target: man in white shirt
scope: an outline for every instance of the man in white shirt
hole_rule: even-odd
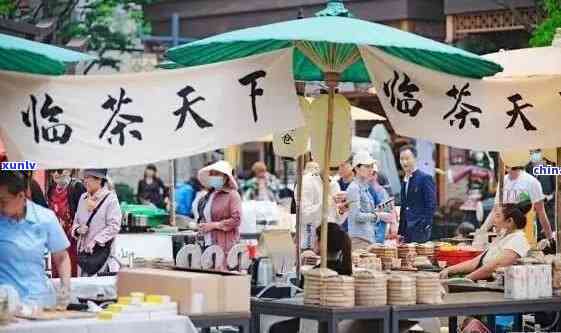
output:
[[[504,179],[503,203],[517,203],[521,201],[521,196],[528,195],[533,205],[533,208],[542,227],[545,237],[545,241],[542,241],[542,248],[546,242],[553,244],[554,237],[545,209],[544,201],[545,197],[540,182],[533,176],[524,171],[524,167],[511,167]],[[534,233],[534,219],[531,211],[528,216],[528,223],[525,230],[525,233],[531,246],[534,247],[538,238]],[[485,232],[490,230],[494,224],[492,222],[495,211],[494,207],[479,230]],[[495,198],[495,207],[499,203],[498,192]]]

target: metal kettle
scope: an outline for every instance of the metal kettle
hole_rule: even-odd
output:
[[[255,261],[253,266],[252,273],[252,277],[255,285],[260,286],[266,286],[270,284],[274,281],[273,279],[274,275],[273,271],[273,267],[271,259],[267,257],[261,257]]]

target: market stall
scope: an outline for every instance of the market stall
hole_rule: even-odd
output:
[[[490,62],[478,62],[479,58],[419,39],[412,35],[402,35],[394,31],[373,32],[380,29],[359,20],[343,18],[350,15],[340,1],[329,1],[328,8],[320,13],[320,17],[236,31],[195,42],[189,45],[175,48],[167,52],[170,59],[182,65],[190,66],[248,57],[251,53],[293,46],[296,60],[294,74],[297,80],[305,81],[323,79],[329,91],[327,110],[325,137],[324,153],[316,157],[322,163],[323,193],[329,193],[328,174],[331,163],[333,128],[340,118],[334,117],[336,96],[334,92],[339,81],[369,82],[371,76],[377,78],[374,85],[390,121],[398,133],[460,147],[495,150],[518,144],[511,136],[529,136],[524,146],[530,146],[545,140],[560,142],[553,129],[551,114],[539,113],[533,121],[541,129],[528,135],[532,128],[526,122],[513,126],[519,116],[521,95],[529,95],[559,79],[506,83],[498,79],[481,79],[499,72],[501,68]],[[327,195],[323,195],[321,238],[321,270],[311,270],[305,274],[304,304],[321,308],[340,307],[358,310],[356,299],[375,299],[387,291],[388,299],[386,303],[392,306],[442,303],[439,275],[435,273],[448,264],[445,260],[436,260],[436,245],[423,244],[413,245],[415,256],[399,257],[399,248],[390,245],[359,254],[356,267],[376,271],[384,269],[389,284],[376,290],[362,290],[357,287],[357,277],[347,277],[325,269],[327,260]],[[535,102],[536,107],[547,109],[558,105],[558,97],[550,92],[550,97]],[[459,259],[472,250],[454,249],[454,253]],[[203,59],[192,56],[202,49],[209,55]],[[551,299],[552,291],[541,296],[527,297]],[[413,291],[418,288],[422,291],[418,300]],[[338,28],[332,31],[326,22],[330,22]],[[293,310],[292,315],[297,318],[300,314]],[[345,35],[354,31],[352,39]],[[517,96],[513,89],[517,89],[521,92]],[[424,269],[430,273],[417,272]],[[250,45],[259,51],[250,50]]]
[[[416,97],[423,98],[426,108],[436,109],[452,97],[456,99],[456,108],[470,85],[485,100],[490,99],[487,90],[506,94],[510,88],[478,79],[497,73],[501,67],[469,53],[390,28],[351,18],[340,1],[329,1],[328,8],[316,17],[229,33],[170,50],[169,58],[185,66],[205,65],[174,71],[111,77],[50,79],[0,72],[0,95],[13,110],[27,104],[29,94],[43,96],[48,89],[57,93],[67,124],[62,124],[65,136],[40,135],[36,115],[28,112],[22,123],[20,113],[2,113],[1,133],[9,154],[15,158],[33,158],[46,167],[116,167],[185,156],[248,141],[271,133],[301,128],[304,122],[293,90],[294,80],[326,82],[330,94],[318,99],[316,112],[322,112],[317,131],[323,144],[314,148],[322,163],[323,193],[329,193],[329,168],[340,159],[333,148],[334,126],[345,126],[350,117],[337,107],[335,90],[339,82],[370,82],[372,77],[380,78],[376,83],[390,120],[403,133],[433,139],[437,134],[451,143],[466,145],[465,136],[481,126],[485,134],[474,141],[478,148],[491,148],[494,126],[482,126],[483,121],[471,118],[465,131],[467,111],[442,125],[441,114],[420,111],[423,105]],[[447,265],[482,254],[456,247],[448,253],[444,244],[381,244],[352,254],[354,275],[348,276],[327,269],[328,195],[322,197],[321,256],[307,259],[321,259],[321,269],[314,269],[315,263],[305,271],[304,296],[277,301],[254,299],[250,306],[251,280],[261,288],[259,295],[274,289],[289,298],[295,289],[289,280],[300,257],[294,249],[290,232],[286,230],[266,230],[261,237],[259,252],[263,258],[252,266],[252,278],[245,274],[249,267],[250,249],[243,244],[234,244],[226,254],[216,245],[209,246],[203,234],[188,233],[176,254],[173,238],[183,234],[125,234],[118,236],[114,245],[124,267],[119,273],[116,287],[117,303],[95,313],[96,319],[67,320],[36,324],[20,320],[4,329],[25,329],[46,331],[58,325],[90,330],[139,330],[146,328],[174,331],[176,325],[188,333],[193,329],[188,317],[198,326],[233,325],[246,329],[251,309],[256,332],[260,331],[259,316],[266,314],[318,320],[330,333],[337,331],[339,321],[350,319],[369,319],[381,322],[384,332],[397,331],[401,319],[440,315],[453,317],[463,315],[559,310],[561,299],[551,296],[561,288],[561,265],[553,257],[550,262],[522,263],[505,272],[505,293],[442,295],[438,271]],[[97,96],[107,96],[107,86],[127,86],[117,93],[112,91],[102,107],[111,117],[104,127],[97,129],[87,125],[106,123]],[[129,220],[126,212],[124,228],[147,228],[149,217]],[[128,132],[120,125],[107,132],[116,116],[131,121]],[[119,114],[121,107],[134,102],[141,115]],[[260,221],[268,222],[282,218],[267,214],[261,219],[256,215],[248,224],[250,229]],[[549,132],[531,137],[531,142],[548,139],[559,140]],[[101,152],[115,158],[104,161],[88,158]],[[537,124],[549,128],[549,115],[541,115]],[[497,113],[489,112],[490,125],[500,123]],[[421,80],[428,89],[421,91],[411,78]],[[500,143],[508,147],[513,141],[500,136]],[[455,84],[468,81],[460,93]],[[83,100],[76,101],[70,91],[81,95]],[[546,289],[530,288],[539,281]],[[523,88],[529,92],[535,82],[529,82]],[[545,108],[554,102],[548,100],[539,102]],[[164,114],[149,111],[163,109],[170,111]],[[193,86],[183,87],[187,77]],[[145,259],[140,266],[134,257]],[[434,125],[428,132],[423,124]],[[156,87],[147,87],[146,82],[153,82]],[[526,132],[518,128],[513,135]],[[160,324],[165,313],[166,325]],[[141,126],[156,123],[162,126]],[[197,56],[204,51],[207,57]]]

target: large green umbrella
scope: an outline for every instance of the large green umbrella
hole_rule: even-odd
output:
[[[83,61],[96,59],[89,55],[46,44],[32,41],[4,34],[0,34],[0,70],[4,70],[36,74],[55,75],[60,75],[65,73],[67,64]]]
[[[241,58],[294,46],[294,76],[297,81],[325,81],[329,89],[328,117],[327,132],[323,170],[323,193],[329,193],[329,167],[331,156],[333,120],[333,101],[336,87],[339,81],[354,82],[370,82],[371,79],[361,57],[359,46],[372,46],[392,55],[413,63],[435,70],[455,75],[473,78],[479,78],[492,75],[502,70],[500,66],[470,53],[423,37],[386,26],[353,18],[341,1],[327,1],[327,8],[316,14],[316,17],[289,21],[229,32],[170,49],[166,54],[169,59],[183,66],[194,66]],[[321,248],[322,268],[327,266],[327,195],[323,195]]]

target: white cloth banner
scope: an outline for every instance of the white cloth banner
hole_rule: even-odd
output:
[[[494,77],[479,80],[460,77],[434,71],[387,54],[373,47],[362,47],[361,52],[370,74],[374,78],[378,96],[393,127],[398,134],[461,148],[481,150],[500,151],[514,149],[550,148],[561,146],[561,138],[558,119],[561,114],[561,76],[548,76],[514,79]]]
[[[233,61],[184,69],[135,74],[51,77],[0,72],[0,132],[10,161],[30,160],[38,163],[40,168],[63,168],[120,167],[188,156],[254,140],[272,133],[300,127],[305,125],[294,87],[292,67],[292,48]]]

